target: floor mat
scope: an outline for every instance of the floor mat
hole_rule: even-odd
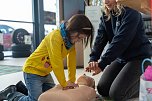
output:
[[[3,75],[13,73],[22,71],[22,67],[20,66],[14,66],[4,65],[0,65],[0,76]]]

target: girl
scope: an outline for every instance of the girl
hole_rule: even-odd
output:
[[[55,85],[53,80],[50,74],[51,71],[53,71],[59,83],[62,87],[63,90],[74,88],[78,86],[75,82],[76,77],[76,58],[75,43],[82,40],[82,39],[86,39],[84,41],[85,45],[87,45],[89,40],[90,40],[90,45],[91,45],[93,37],[93,27],[90,21],[85,15],[81,14],[77,14],[73,16],[66,22],[61,24],[59,29],[55,30],[50,33],[45,37],[37,48],[27,59],[23,67],[24,77],[25,81],[28,91],[28,96],[26,96],[20,93],[15,91],[11,86],[10,91],[8,89],[10,88],[7,88],[0,93],[0,96],[3,95],[3,99],[6,99],[10,101],[12,100],[15,101],[37,101],[40,94],[45,91],[51,88]],[[68,75],[68,80],[66,80],[64,72],[63,58],[67,57]]]

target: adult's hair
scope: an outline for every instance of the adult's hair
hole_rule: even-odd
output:
[[[92,47],[93,36],[93,32],[94,32],[93,26],[88,17],[83,14],[76,14],[74,15],[68,20],[66,25],[66,29],[68,33],[72,33],[76,32],[85,34],[86,35],[88,36],[84,39],[85,48],[88,44],[88,41],[90,41],[90,47]]]
[[[115,5],[114,9],[111,11],[113,15],[117,16],[121,15],[122,11],[123,8],[124,10],[124,6],[120,4],[116,4],[118,5]],[[107,20],[111,19],[110,18],[110,12],[108,8],[104,5],[104,4],[103,2],[103,7],[106,17],[107,15]]]

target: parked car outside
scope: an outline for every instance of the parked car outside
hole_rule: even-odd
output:
[[[4,49],[4,51],[8,51],[11,50],[12,40],[12,33],[15,29],[13,27],[6,25],[0,25],[0,35],[1,33],[0,37],[1,35],[0,39],[0,41],[1,39],[0,44],[3,45]]]

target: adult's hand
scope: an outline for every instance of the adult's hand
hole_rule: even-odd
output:
[[[92,72],[93,70],[93,75],[92,73],[93,76],[98,74],[102,71],[98,65],[98,62],[94,61],[92,63],[91,61],[85,69],[86,72]]]

